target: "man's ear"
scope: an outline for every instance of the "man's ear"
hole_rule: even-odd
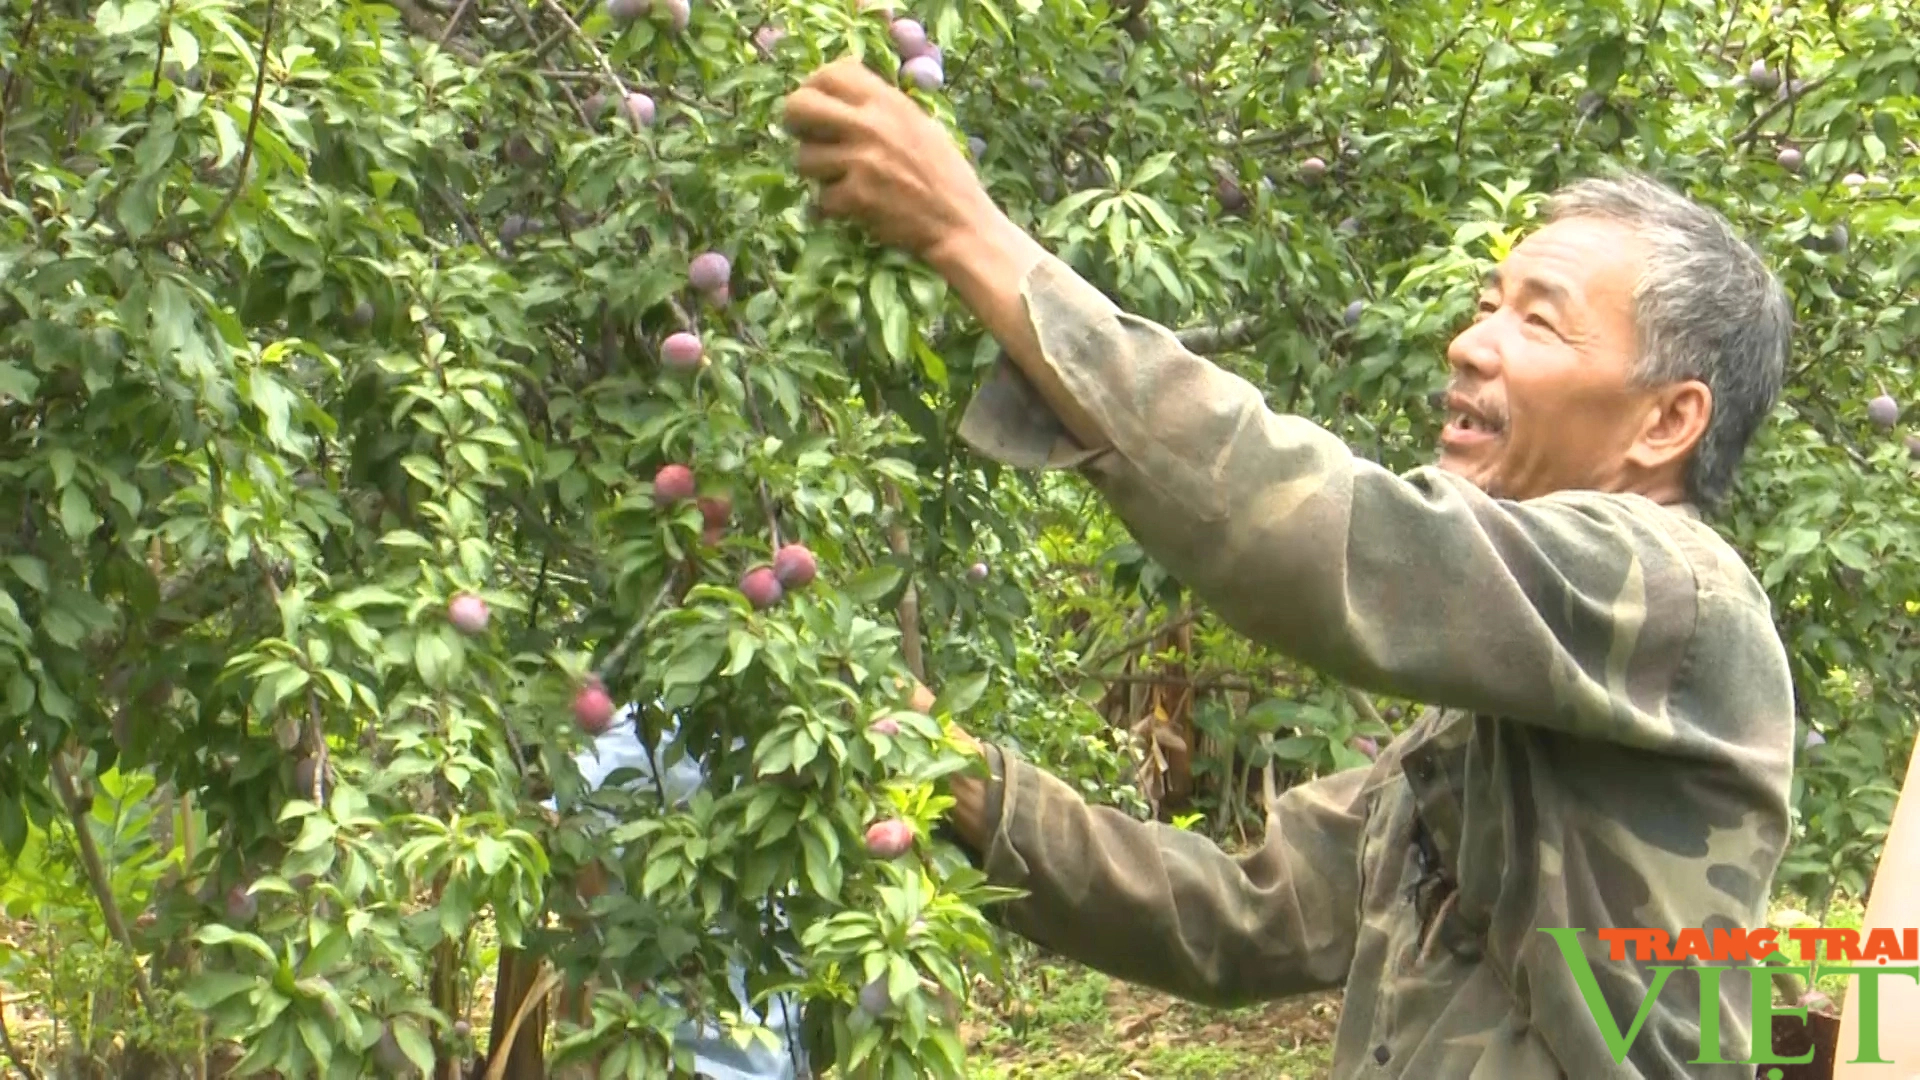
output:
[[[1688,380],[1660,388],[1651,395],[1641,431],[1627,453],[1628,461],[1643,471],[1653,472],[1677,463],[1691,453],[1703,438],[1711,418],[1713,401],[1711,389],[1701,380]]]

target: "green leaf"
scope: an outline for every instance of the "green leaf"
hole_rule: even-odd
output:
[[[1156,179],[1168,171],[1178,152],[1171,150],[1165,150],[1154,154],[1141,164],[1135,171],[1128,186],[1135,188],[1142,187]]]
[[[922,371],[930,381],[944,390],[949,387],[949,374],[944,359],[928,345],[921,336],[915,335],[913,339],[913,351],[921,364]]]
[[[35,692],[33,678],[24,670],[16,669],[9,677],[7,689],[7,706],[10,716],[25,716],[35,700]],[[5,802],[4,797],[0,797],[0,802]]]
[[[981,672],[964,676],[952,682],[937,696],[935,709],[950,715],[960,715],[977,703],[987,688],[990,677],[988,673]]]
[[[1852,538],[1841,538],[1830,542],[1827,546],[1828,553],[1837,561],[1852,569],[1864,571],[1872,568],[1873,560]]]
[[[278,960],[263,940],[253,934],[240,932],[221,924],[209,924],[200,928],[194,935],[194,940],[207,945],[235,944],[259,956],[266,964],[277,966]]]
[[[758,639],[740,629],[735,628],[729,635],[731,652],[728,664],[721,674],[725,677],[732,677],[741,673],[750,665],[759,647]]]
[[[304,1045],[315,1060],[319,1072],[324,1073],[331,1065],[333,1046],[327,1029],[318,1018],[310,1015],[301,1015],[295,1022]]]
[[[11,362],[0,362],[0,400],[28,401],[34,398],[40,384],[39,377]]]
[[[157,21],[161,12],[161,7],[157,0],[130,0],[123,4],[109,0],[96,11],[94,25],[100,34],[107,37],[135,36]]]
[[[427,1036],[416,1024],[408,1022],[397,1022],[392,1026],[396,1040],[408,1059],[425,1074],[432,1074],[435,1058],[431,1044]]]
[[[677,878],[685,864],[679,858],[653,858],[648,862],[641,881],[641,893],[643,897],[650,898],[656,895],[670,882]]]
[[[25,847],[28,834],[27,820],[18,798],[0,792],[0,846],[11,859],[17,859]]]
[[[891,359],[903,362],[908,356],[908,337],[910,329],[910,314],[899,294],[897,277],[892,271],[880,270],[875,273],[869,287],[869,295],[879,319],[883,345]]]
[[[444,680],[452,654],[445,641],[436,633],[421,633],[416,636],[414,644],[414,663],[422,679],[427,685],[436,687],[444,685]]]
[[[8,568],[24,583],[38,592],[45,593],[49,591],[51,583],[46,564],[41,559],[21,555],[9,557],[6,561]]]
[[[904,571],[897,565],[883,564],[870,567],[846,581],[841,590],[859,604],[872,604],[891,594],[901,581]]]

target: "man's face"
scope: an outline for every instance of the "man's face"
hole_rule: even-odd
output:
[[[1566,489],[1628,490],[1642,482],[1633,455],[1643,436],[1662,425],[1660,396],[1630,385],[1637,349],[1631,297],[1645,262],[1645,249],[1628,227],[1608,221],[1576,218],[1553,223],[1524,239],[1490,277],[1473,324],[1455,338],[1447,351],[1452,374],[1438,464],[1498,498],[1527,499]]]

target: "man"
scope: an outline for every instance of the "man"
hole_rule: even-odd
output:
[[[1438,465],[1398,476],[1364,460],[1309,420],[1269,412],[1256,388],[1183,350],[1167,330],[1122,312],[998,212],[948,135],[905,96],[852,61],[820,70],[786,102],[801,175],[820,183],[819,206],[928,261],[999,340],[1006,355],[963,419],[962,435],[983,454],[1018,467],[1077,467],[1103,493],[1139,541],[1233,627],[1355,686],[1434,705],[1371,765],[1291,789],[1271,807],[1264,847],[1234,859],[1201,837],[1086,804],[1066,783],[988,746],[989,781],[956,781],[953,824],[996,880],[1028,891],[1000,914],[1017,933],[1111,974],[1203,1002],[1235,1004],[1345,986],[1333,1077],[1450,1080],[1629,1077],[1752,1077],[1753,1065],[1700,1065],[1698,978],[1671,978],[1617,1066],[1548,927],[1578,927],[1614,1021],[1630,1030],[1653,982],[1649,962],[1608,960],[1596,928],[1760,927],[1787,833],[1794,722],[1788,663],[1760,584],[1699,513],[1728,489],[1746,444],[1779,393],[1792,313],[1780,287],[1720,217],[1637,178],[1574,186],[1488,283],[1475,320],[1449,347],[1453,379]],[[1722,981],[1722,1060],[1748,1056],[1747,978]]]

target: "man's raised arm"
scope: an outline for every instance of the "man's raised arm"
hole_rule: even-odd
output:
[[[829,216],[858,219],[875,238],[928,259],[1008,352],[968,411],[960,435],[987,456],[1015,466],[1082,467],[1147,549],[1238,630],[1358,687],[1649,747],[1723,751],[1743,733],[1678,731],[1666,705],[1698,644],[1710,645],[1710,663],[1751,669],[1755,709],[1775,707],[1763,695],[1786,696],[1785,667],[1764,594],[1734,554],[1708,532],[1635,497],[1565,493],[1523,503],[1495,501],[1467,482],[1431,468],[1401,477],[1354,455],[1335,435],[1303,418],[1272,413],[1254,386],[1182,348],[1172,332],[1122,311],[1024,233],[996,208],[948,134],[905,95],[852,60],[822,68],[788,98],[786,124],[799,139],[797,169],[822,184],[818,206]],[[1730,702],[1722,713],[1739,716],[1747,702]]]
[[[1762,629],[1770,613],[1748,574],[1695,523],[1680,523],[1629,497],[1570,492],[1521,503],[1493,499],[1465,480],[1431,468],[1401,476],[1357,456],[1337,436],[1304,418],[1275,414],[1253,385],[1183,348],[1171,331],[1123,311],[1002,218],[999,230],[934,250],[929,257],[1008,351],[962,421],[961,436],[984,455],[1017,467],[1077,467],[1089,476],[1146,549],[1237,630],[1357,687],[1655,748],[1728,734],[1674,731],[1665,704],[1702,628]],[[1778,656],[1754,655],[1755,673],[1780,669]],[[1774,638],[1745,633],[1760,650]],[[1702,602],[1721,605],[1703,620]]]

